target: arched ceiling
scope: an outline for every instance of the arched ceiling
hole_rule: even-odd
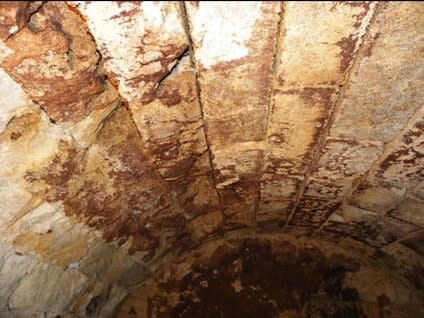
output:
[[[350,247],[356,246],[370,255],[381,253],[394,256],[404,273],[415,273],[422,285],[424,209],[424,38],[424,5],[419,2],[247,2],[243,3],[86,1],[46,2],[5,2],[0,3],[0,225],[0,283],[0,312],[17,313],[40,312],[81,314],[92,299],[105,303],[103,315],[114,310],[133,287],[182,250],[238,229],[259,232],[284,232],[296,237],[312,236]],[[50,277],[56,286],[67,286],[61,295],[33,287]]]

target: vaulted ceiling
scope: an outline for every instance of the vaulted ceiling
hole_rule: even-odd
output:
[[[104,295],[104,315],[124,299],[130,287],[139,283],[178,252],[240,228],[255,233],[285,233],[294,237],[316,237],[337,244],[359,244],[362,248],[394,256],[405,273],[414,268],[422,277],[424,226],[424,5],[419,2],[248,2],[242,3],[170,2],[106,2],[78,1],[56,2],[4,2],[0,3],[0,215],[0,284],[0,312],[71,312],[76,316],[95,296]],[[52,277],[55,288],[63,287],[63,293],[58,294],[33,288]]]

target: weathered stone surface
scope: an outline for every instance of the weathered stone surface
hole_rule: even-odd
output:
[[[88,26],[96,41],[104,60],[106,70],[117,83],[121,94],[129,102],[150,102],[155,95],[155,91],[160,81],[172,68],[176,64],[178,58],[188,49],[188,43],[180,15],[178,2],[125,2],[121,3],[117,2],[102,3],[79,1],[67,1],[70,5],[75,6],[82,15],[86,18]]]
[[[385,216],[377,221],[375,225],[374,232],[376,234],[365,237],[366,241],[372,245],[377,246],[383,246],[391,243],[395,241],[403,238],[407,235],[414,232],[418,231],[420,229],[415,226],[411,224],[395,218],[389,216]]]
[[[127,290],[121,287],[116,285],[112,285],[111,289],[110,287],[108,298],[106,303],[101,309],[98,315],[100,317],[111,318],[116,317],[116,313],[118,305],[119,305],[128,294]]]
[[[220,209],[209,160],[209,156],[203,127],[201,111],[197,96],[194,70],[191,68],[190,56],[184,56],[170,74],[161,83],[157,90],[155,100],[145,105],[135,103],[131,104],[133,117],[148,152],[152,157],[162,176],[169,181],[185,211],[185,215],[189,218],[212,211]]]
[[[190,2],[121,2],[97,3],[88,1],[48,2],[0,2],[0,317],[115,317],[118,305],[128,296],[124,316],[214,316],[312,317],[326,314],[343,317],[421,317],[423,295],[413,287],[423,288],[423,164],[422,47],[423,5],[414,3],[338,2],[331,3],[259,2],[246,3]],[[139,296],[129,290],[145,290]]]
[[[272,72],[271,68],[275,49],[277,25],[279,19],[280,7],[279,3],[252,2],[240,6],[234,3],[196,3],[187,2],[186,6],[196,65],[198,72],[206,133],[210,146],[217,184],[222,201],[228,208],[233,207],[238,211],[243,209],[250,210],[258,195],[259,185],[259,176],[262,172],[263,160],[262,144],[265,139],[265,128],[271,89]],[[234,165],[236,159],[238,165]]]
[[[403,220],[421,227],[424,228],[424,203],[411,199],[407,199],[389,211],[388,214],[392,216]]]
[[[313,227],[319,227],[335,210],[340,204],[341,199],[351,186],[354,179],[366,173],[373,163],[382,152],[380,144],[374,143],[361,143],[354,141],[339,140],[328,138],[322,151],[323,153],[318,163],[307,182],[304,194],[294,212],[291,224],[296,225],[308,226],[307,219],[313,221]]]
[[[195,251],[185,253],[157,275],[132,291],[118,313],[118,317],[137,317],[166,315],[184,317],[245,317],[251,314],[260,317],[320,317],[322,313],[330,313],[341,317],[354,316],[379,317],[379,312],[395,312],[397,317],[405,317],[422,312],[422,302],[411,283],[382,264],[381,260],[368,258],[351,250],[342,250],[333,244],[320,245],[314,240],[296,240],[278,235],[264,237],[242,238],[209,242],[197,247]],[[380,303],[385,294],[390,299],[383,307]]]
[[[377,158],[382,152],[382,146],[378,143],[357,142],[344,140],[333,139],[329,138],[326,143],[323,149],[323,154],[320,159],[313,177],[325,180],[332,179],[332,180],[340,178],[353,177],[363,174],[368,171],[371,166]]]
[[[20,83],[27,94],[44,108],[51,119],[57,121],[81,120],[91,111],[102,106],[91,102],[96,95],[103,91],[103,79],[99,71],[98,65],[100,58],[96,51],[96,45],[88,33],[82,19],[76,14],[69,10],[64,3],[51,2],[45,4],[31,16],[31,19],[25,27],[7,41],[7,47],[12,51],[0,64],[11,76],[15,80]],[[26,49],[31,45],[31,50]]]
[[[347,71],[352,63],[375,8],[375,3],[289,3],[284,6],[284,13],[281,25],[279,44],[280,50],[276,67],[278,89],[274,94],[267,132],[268,145],[266,154],[265,167],[262,183],[261,199],[268,192],[278,193],[280,188],[284,188],[286,183],[294,177],[302,179],[310,165],[323,131],[333,110],[339,89],[338,84],[342,83]],[[300,182],[294,190],[295,194],[300,189]],[[287,200],[287,198],[274,198],[278,200]],[[291,200],[294,201],[295,196],[291,195]],[[324,19],[328,23],[321,23]]]
[[[0,5],[0,39],[7,40],[19,31],[24,27],[25,27],[31,15],[41,6],[42,2],[40,1],[3,1]]]
[[[272,200],[268,201],[264,199],[261,199],[256,216],[256,221],[260,223],[263,222],[275,220],[278,221],[285,221],[289,215],[294,205],[294,202],[290,200]]]
[[[411,194],[417,198],[422,201],[424,201],[424,180],[423,182],[419,182],[417,186],[416,187],[412,189]]]
[[[414,64],[422,57],[412,58],[413,50],[398,49],[405,46],[398,44],[404,41],[409,42],[408,47],[420,47],[424,44],[416,34],[415,28],[423,13],[421,6],[417,7],[412,3],[405,3],[395,9],[391,3],[381,7],[374,23],[370,28],[370,33],[358,58],[359,62],[355,67],[330,133],[331,138],[340,138],[352,146],[367,143],[374,149],[365,153],[364,149],[357,153],[342,150],[342,148],[333,152],[352,159],[343,163],[340,159],[334,160],[327,156],[325,147],[319,165],[326,161],[324,170],[319,168],[317,173],[312,173],[312,178],[316,180],[317,176],[333,179],[337,175],[343,175],[354,178],[365,173],[371,168],[369,181],[362,180],[358,187],[349,197],[349,202],[355,206],[379,213],[383,213],[394,208],[402,199],[406,190],[415,188],[420,177],[422,168],[421,157],[422,140],[421,136],[423,111],[419,109],[420,105],[420,83],[423,79],[422,70]],[[388,244],[396,237],[394,227],[396,222],[385,217],[374,225],[368,225],[356,232],[356,237],[376,246]],[[403,23],[394,30],[392,21],[401,19]],[[381,89],[381,85],[393,82],[388,89]],[[388,145],[383,149],[381,142],[392,141]],[[331,176],[326,170],[335,170],[335,176]],[[355,232],[343,226],[339,226],[349,232]],[[335,197],[343,197],[343,191]],[[398,230],[404,234],[402,226]],[[393,139],[400,133],[399,137]],[[347,190],[352,186],[348,185]]]
[[[42,201],[38,194],[49,189],[50,185],[44,183],[36,184],[26,181],[28,171],[39,171],[45,169],[54,159],[59,151],[61,141],[65,144],[70,140],[60,128],[51,124],[46,116],[35,108],[19,116],[15,117],[10,120],[5,131],[0,136],[0,198],[2,198],[2,212],[0,217],[1,223],[0,228],[2,231],[14,224],[17,220],[40,204]],[[59,174],[59,172],[50,171],[51,174]]]
[[[206,214],[200,216],[196,218],[190,222],[193,228],[193,234],[195,239],[200,239],[210,234],[217,232],[221,227],[223,221],[223,217],[221,211],[217,211],[213,212],[210,212]]]
[[[349,205],[350,204],[343,203],[329,218],[327,223],[324,226],[322,230],[325,233],[329,233],[341,236],[350,236],[355,238],[368,236],[367,230],[370,230],[370,224],[375,221],[378,216],[377,213]]]
[[[11,182],[7,179],[2,177],[0,180],[0,200],[2,203],[0,218],[0,231],[2,232],[19,217],[22,213],[32,205],[31,202],[32,197],[30,193],[17,183]]]
[[[300,200],[294,212],[289,224],[295,226],[301,226],[310,227],[314,229],[318,229],[333,212],[340,206],[340,202],[336,200],[329,200],[317,198],[312,198],[304,197],[300,199]]]
[[[335,89],[333,88],[314,88],[304,87],[285,91],[277,92],[274,98],[274,105],[270,114],[270,120],[268,130],[268,140],[269,146],[268,155],[265,173],[280,175],[302,175],[306,170],[312,158],[313,150],[318,142],[322,129],[326,124],[333,106]]]
[[[31,272],[38,262],[33,258],[22,255],[18,255],[11,251],[6,255],[2,255],[3,266],[0,269],[0,279],[1,283],[0,290],[0,313],[7,310],[9,298],[17,287],[22,279]],[[2,244],[1,247],[3,249],[9,248],[7,246]]]
[[[266,171],[263,176],[261,187],[260,200],[256,218],[258,222],[267,221],[273,219],[282,221],[286,219],[290,213],[294,205],[294,199],[298,188],[302,181],[300,178],[285,178],[280,175],[270,173]]]
[[[400,243],[394,243],[382,249],[387,255],[391,256],[402,272],[407,279],[418,288],[423,288],[424,284],[424,266],[423,268],[424,260],[424,254],[418,254],[412,249],[408,248],[404,245]]]
[[[352,183],[352,179],[335,179],[319,178],[311,177],[309,179],[303,195],[304,197],[313,198],[317,198],[327,200],[331,199],[336,200],[341,197],[343,197],[347,190],[351,187]]]
[[[370,266],[363,268],[356,273],[347,273],[344,281],[348,285],[357,290],[360,295],[361,301],[365,315],[368,317],[390,316],[406,318],[412,316],[423,314],[423,308],[419,299],[420,296],[413,292],[414,288],[411,283],[402,277],[393,277],[393,275],[389,274],[389,270],[376,270]]]
[[[1,84],[0,89],[0,134],[4,130],[8,122],[14,117],[20,116],[29,109],[32,103],[29,99],[25,94],[20,86],[10,78],[10,77],[4,70],[0,69],[0,80]]]
[[[280,67],[278,71],[279,81],[285,85],[299,87],[319,85],[333,85],[342,82],[346,71],[350,66],[374,11],[376,3],[363,1],[354,3],[350,2],[340,2],[304,3],[288,2],[285,7],[282,28],[284,36],[281,46],[283,51],[279,58]]]
[[[263,144],[253,143],[246,143],[233,146],[221,147],[215,150],[212,146],[212,152],[215,156],[215,168],[216,186],[221,196],[224,207],[225,207],[224,214],[232,214],[246,210],[254,209],[258,193],[258,183],[262,170],[262,163],[263,153],[262,149],[258,149]],[[236,156],[237,146],[242,151]],[[218,162],[217,158],[221,158]]]
[[[351,206],[347,204],[342,204],[331,216],[329,220],[331,224],[331,222],[345,223],[347,224],[364,223],[372,221],[379,215],[371,211],[366,210]]]
[[[104,91],[99,95],[94,98],[91,104],[102,105],[89,113],[90,114],[82,120],[75,124],[71,132],[72,137],[76,140],[81,147],[87,148],[93,144],[96,140],[99,132],[103,126],[104,123],[113,112],[115,110],[120,106],[120,99],[117,90],[113,88],[109,82],[105,83]]]
[[[390,189],[378,185],[363,183],[361,183],[351,195],[349,199],[350,204],[360,208],[379,213],[383,213],[387,211],[395,206],[402,200],[405,193],[394,188]]]
[[[293,200],[306,170],[312,158],[313,150],[318,142],[321,130],[325,124],[332,107],[332,98],[334,90],[330,88],[303,88],[298,90],[291,90],[276,93],[270,115],[270,120],[267,133],[268,143],[265,162],[265,168],[262,179],[261,188],[261,200],[265,200],[270,204],[279,204],[273,201]],[[259,208],[258,213],[265,213]]]
[[[422,88],[424,84],[424,71],[421,66],[424,62],[424,54],[422,50],[424,42],[420,32],[424,27],[424,7],[419,3],[405,2],[401,4],[395,3],[389,3],[383,6],[376,18],[376,22],[370,29],[370,35],[364,45],[366,49],[361,52],[358,65],[354,70],[341,106],[341,111],[332,129],[332,135],[345,138],[380,141],[386,142],[392,140],[400,131],[417,108],[421,106],[424,95]]]
[[[76,298],[88,285],[87,278],[76,271],[66,271],[50,265],[44,264],[37,264],[29,275],[24,277],[20,282],[10,299],[10,308],[20,310],[29,310],[43,312],[48,312],[58,314],[62,314]],[[40,288],[40,282],[43,282],[43,288]]]
[[[399,139],[393,142],[385,153],[383,159],[380,164],[375,173],[375,178],[384,184],[391,185],[398,187],[403,187],[411,190],[420,184],[424,177],[424,107],[423,106],[416,115],[414,123],[401,135]]]
[[[197,100],[195,80],[195,76],[190,64],[190,57],[185,55],[174,69],[161,83],[157,93],[157,97],[150,103],[144,105],[140,104],[132,104],[131,108],[133,112],[134,120],[142,136],[144,144],[153,157],[164,178],[175,179],[183,177],[200,155],[206,151],[206,145],[202,125],[200,108]]]
[[[159,176],[154,167],[145,153],[137,130],[131,119],[127,110],[120,108],[104,126],[98,136],[97,141],[88,151],[85,158],[83,168],[75,174],[65,187],[67,193],[64,198],[61,194],[56,199],[64,199],[65,213],[69,215],[77,215],[88,224],[102,231],[106,240],[116,239],[121,240],[133,239],[131,251],[142,250],[147,252],[148,257],[152,257],[159,246],[163,243],[169,244],[172,237],[180,235],[184,225],[184,219],[178,205],[172,197],[170,190],[164,180]]]
[[[61,206],[44,203],[17,221],[6,233],[12,236],[14,246],[18,247],[20,251],[29,254],[34,253],[40,256],[43,260],[52,262],[63,268],[65,268],[79,262],[87,253],[88,249],[88,242],[90,235],[88,228],[74,222],[65,217]]]
[[[271,173],[265,176],[270,178],[268,182],[262,184],[261,193],[261,201],[269,202],[276,201],[280,200],[281,201],[293,199],[296,193],[298,187],[303,180],[299,178],[287,178],[279,179],[279,176]]]
[[[97,3],[71,2],[88,20],[88,24],[98,44],[105,61],[105,69],[117,81],[120,93],[128,101],[135,122],[143,140],[147,154],[151,156],[161,175],[168,180],[172,180],[171,185],[184,209],[188,219],[201,214],[219,209],[219,204],[209,165],[203,165],[201,156],[207,151],[200,108],[197,98],[195,75],[188,55],[182,56],[188,48],[188,40],[183,25],[182,17],[178,3],[110,3],[105,6]],[[110,38],[110,29],[120,31]],[[122,50],[122,43],[126,43],[126,49]]]
[[[413,233],[406,238],[401,241],[402,244],[413,250],[417,253],[422,256],[424,256],[424,244],[423,246],[424,240],[424,231],[418,231]]]
[[[170,236],[179,236],[184,225],[184,219],[166,184],[157,173],[144,152],[139,135],[127,111],[121,107],[103,127],[95,144],[86,152],[82,151],[63,136],[59,128],[43,121],[39,124],[35,115],[19,118],[9,124],[7,134],[1,137],[9,141],[11,134],[20,132],[21,126],[31,120],[38,125],[34,125],[35,132],[25,130],[26,134],[14,141],[2,144],[6,147],[4,163],[9,163],[9,167],[17,166],[12,176],[10,171],[5,171],[5,175],[11,178],[25,177],[25,186],[32,191],[40,194],[48,201],[63,201],[66,216],[78,216],[80,220],[102,231],[106,240],[116,239],[122,243],[130,237],[134,239],[131,251],[141,250],[151,250],[147,253],[152,257],[157,247],[164,243],[166,236],[169,244]],[[34,150],[39,151],[38,162],[32,158],[26,158],[23,152],[35,143]],[[160,226],[162,232],[150,237],[149,231]],[[25,161],[15,162],[18,156],[26,159],[29,163],[21,166]],[[39,142],[44,135],[49,134],[49,142]],[[52,138],[55,132],[58,137]]]
[[[379,218],[377,213],[369,211],[344,204],[330,216],[328,223],[324,225],[323,232],[336,233],[342,236],[349,236],[375,247],[382,247],[407,237],[409,235],[419,230],[419,228],[412,224],[387,215]]]

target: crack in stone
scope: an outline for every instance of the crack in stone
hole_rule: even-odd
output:
[[[47,2],[48,1],[41,1],[41,2],[37,8],[30,14],[25,22],[25,24],[15,32],[11,33],[5,40],[6,45],[8,41],[13,38],[17,36],[21,31],[27,27],[33,15],[39,12]],[[27,5],[27,9],[29,5],[32,5],[29,2]],[[33,3],[35,3],[34,1]]]
[[[183,61],[184,57],[188,55],[187,53],[189,52],[189,47],[187,47],[181,54],[176,57],[176,61],[174,65],[158,80],[157,87],[155,94],[156,94],[159,89],[164,81],[172,75],[173,75],[174,72],[181,63]]]

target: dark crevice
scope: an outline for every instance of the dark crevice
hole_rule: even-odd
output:
[[[163,74],[161,78],[160,77],[157,84],[157,88],[156,93],[164,81],[171,76],[181,63],[185,56],[186,57],[188,54],[189,50],[189,46],[187,46],[187,47],[180,55],[176,57],[176,62],[167,72]]]
[[[42,112],[47,116],[50,122],[50,123],[55,124],[56,124],[56,120],[55,120],[49,116],[44,106],[43,106],[39,104],[37,104]]]
[[[48,1],[41,1],[41,2],[38,7],[35,7],[31,9],[30,8],[31,5],[36,5],[36,2],[31,2],[27,4],[24,10],[33,10],[28,16],[21,27],[15,32],[9,35],[5,41],[6,44],[10,39],[11,39],[17,36],[21,31],[27,27],[31,19],[35,14],[39,12],[46,3]],[[18,20],[17,23],[19,23]]]

